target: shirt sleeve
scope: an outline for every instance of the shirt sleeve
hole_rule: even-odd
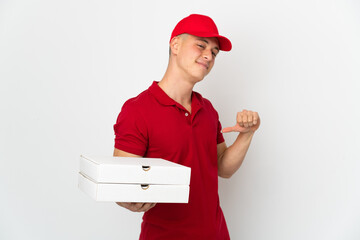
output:
[[[118,116],[116,124],[114,124],[115,142],[115,148],[130,153],[137,155],[144,156],[148,145],[148,138],[146,125],[145,120],[141,115],[140,111],[132,104],[126,102],[123,106],[121,111]]]
[[[219,144],[225,141],[225,140],[221,131],[222,130],[222,126],[220,122],[221,121],[218,121],[217,134],[217,144]]]

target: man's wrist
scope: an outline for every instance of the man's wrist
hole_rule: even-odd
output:
[[[251,130],[247,132],[240,132],[237,138],[238,139],[251,139],[253,136],[255,132],[256,131],[251,131]]]

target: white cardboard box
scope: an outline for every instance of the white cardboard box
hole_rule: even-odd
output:
[[[79,188],[91,197],[97,201],[127,202],[139,202],[168,203],[187,203],[189,195],[189,185],[160,185],[152,184],[154,185],[128,184],[96,183],[91,179],[80,173],[79,174]]]
[[[189,195],[190,172],[190,168],[166,160],[155,158],[106,157],[83,156],[83,154],[80,159],[79,188],[97,201],[134,202],[157,202],[180,203],[187,203]]]
[[[104,157],[86,156],[80,155],[80,172],[84,174],[99,183],[128,183],[151,184],[166,184],[189,185],[190,181],[190,175],[191,169],[187,167],[159,158],[143,158],[121,157],[114,157],[110,156]]]

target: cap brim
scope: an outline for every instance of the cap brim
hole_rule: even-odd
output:
[[[190,33],[189,31],[188,35],[189,34],[200,37],[216,37],[218,39],[219,43],[219,50],[226,51],[230,51],[232,49],[232,45],[231,41],[227,38],[223,36],[219,35],[211,35],[198,32],[194,32]]]
[[[232,49],[232,45],[230,40],[227,38],[223,36],[218,35],[220,36],[216,36],[219,41],[219,46],[220,50],[225,51],[230,51]]]

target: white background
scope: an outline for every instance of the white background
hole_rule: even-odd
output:
[[[256,240],[360,240],[360,139],[359,114],[360,70],[360,1],[340,0],[270,1],[266,0],[208,1],[90,1],[0,0],[0,240],[19,239],[137,239],[140,229],[141,214],[129,212],[112,203],[97,203],[77,189],[78,158],[80,154],[111,155],[113,150],[113,125],[124,101],[146,89],[155,80],[160,80],[167,66],[169,37],[174,26],[182,18],[192,13],[199,13],[211,16],[217,23],[220,33],[232,39],[233,49],[230,53],[221,52],[211,73],[194,89],[212,101],[219,113],[223,127],[234,125],[237,110],[250,109],[259,112],[262,122],[240,170],[229,180],[220,179],[220,201],[233,239]],[[224,135],[229,146],[235,138],[236,133]]]

